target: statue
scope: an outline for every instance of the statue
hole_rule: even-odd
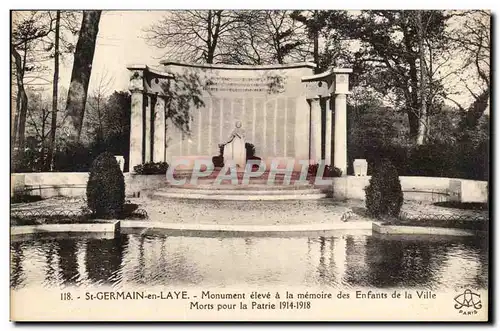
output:
[[[224,163],[227,163],[227,161],[231,160],[235,163],[237,168],[244,168],[246,164],[245,132],[241,127],[242,125],[240,121],[237,121],[234,129],[226,142],[219,144],[219,147],[224,147]]]

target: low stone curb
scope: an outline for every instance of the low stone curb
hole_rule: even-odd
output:
[[[126,229],[161,229],[170,230],[193,231],[216,231],[239,232],[246,232],[250,233],[263,232],[313,232],[339,230],[371,230],[371,222],[346,222],[331,224],[290,225],[236,225],[200,224],[191,224],[169,223],[160,222],[138,221],[125,221],[127,220],[121,222],[121,228]]]
[[[120,231],[120,220],[94,220],[97,222],[102,222],[100,223],[90,223],[68,224],[49,224],[31,225],[15,226],[11,226],[10,231],[11,235],[20,235],[40,233],[48,232],[53,233],[57,232],[76,233],[94,232],[103,233],[116,233]]]
[[[461,229],[451,228],[433,227],[413,226],[389,225],[383,225],[378,222],[372,222],[372,231],[377,233],[395,235],[404,234],[427,235],[452,236],[472,236],[476,235],[476,231],[472,230]]]
[[[43,233],[112,233],[119,234],[122,229],[162,230],[185,231],[190,231],[256,233],[283,233],[316,232],[351,230],[371,230],[375,233],[390,235],[399,235],[403,234],[420,235],[453,236],[473,236],[478,234],[477,231],[461,229],[432,227],[404,226],[383,225],[379,222],[364,221],[348,222],[341,222],[330,224],[286,225],[256,225],[204,224],[189,224],[128,220],[99,220],[105,223],[63,224],[47,224],[24,226],[11,226],[10,232],[12,236],[21,235]]]

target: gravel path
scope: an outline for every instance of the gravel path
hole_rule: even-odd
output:
[[[321,200],[295,201],[194,201],[169,200],[171,201],[148,201],[144,206],[151,220],[173,223],[225,224],[242,225],[274,225],[297,224],[321,224],[339,222],[342,215],[350,210],[349,205],[342,203],[334,203]]]
[[[326,224],[334,222],[341,222],[342,215],[348,216],[348,222],[359,221],[373,221],[365,215],[365,209],[364,202],[359,200],[352,200],[345,202],[336,202],[329,200],[277,201],[216,201],[170,200],[166,201],[152,200],[145,198],[132,198],[129,202],[138,204],[140,208],[146,210],[151,221],[159,222],[178,223],[250,225]],[[80,211],[85,205],[84,198],[65,198],[59,197],[28,203],[11,204],[11,211],[29,210],[33,211],[37,210],[42,211]],[[440,214],[451,215],[455,214],[488,217],[488,211],[463,210],[436,206],[426,202],[406,201],[401,210],[413,214]]]

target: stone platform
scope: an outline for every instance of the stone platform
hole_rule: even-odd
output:
[[[265,185],[253,185],[255,186],[244,188],[226,188],[206,189],[198,188],[180,188],[168,187],[159,189],[147,195],[153,199],[170,199],[174,198],[179,199],[218,200],[248,201],[255,200],[314,200],[328,198],[328,193],[320,189],[309,187],[290,189],[272,187]]]
[[[313,181],[309,178],[303,181],[299,181],[300,175],[299,171],[290,173],[290,184],[284,181],[285,174],[277,174],[274,181],[270,182],[268,180],[269,173],[264,173],[260,176],[256,178],[250,178],[247,184],[243,182],[243,172],[237,174],[238,184],[233,183],[227,179],[217,182],[218,171],[215,171],[209,176],[196,179],[196,183],[192,181],[192,174],[188,173],[176,173],[174,176],[175,180],[185,180],[184,185],[177,185],[167,182],[167,185],[156,190],[145,192],[147,197],[157,200],[168,199],[211,200],[254,201],[259,201],[266,200],[270,201],[293,200],[312,200],[325,199],[331,196],[331,188],[326,187],[317,187],[312,184]]]

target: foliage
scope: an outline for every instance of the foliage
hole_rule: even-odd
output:
[[[337,177],[341,177],[342,175],[342,171],[338,168],[331,165],[326,165],[325,164],[323,173],[321,178]],[[308,175],[312,177],[316,177],[317,175],[319,165],[317,162],[316,164],[312,164],[308,166]]]
[[[419,126],[423,125],[433,111],[433,107],[439,105],[443,97],[442,79],[438,75],[438,68],[452,59],[445,50],[449,47],[445,37],[445,30],[447,19],[444,11],[386,10],[363,11],[358,15],[347,15],[342,17],[332,10],[332,17],[328,20],[330,28],[337,28],[344,37],[359,43],[358,50],[353,54],[352,63],[354,71],[358,73],[353,84],[365,87],[370,86],[380,93],[391,106],[407,115],[409,131],[411,138],[416,141],[419,131]],[[432,62],[430,68],[425,68],[425,75],[420,75],[422,67],[420,58],[422,51],[426,61]],[[428,110],[421,114],[423,101]],[[421,47],[421,40],[426,47]],[[428,96],[425,102],[423,95]]]
[[[246,142],[245,144],[246,154],[246,160],[261,160],[261,158],[260,158],[255,155],[256,151],[255,145],[251,143]],[[220,166],[220,168],[224,167],[224,146],[222,145],[220,146],[219,147],[219,155],[215,156],[212,157],[212,161],[214,165],[214,167],[219,168]],[[254,164],[253,169],[257,169],[259,165],[255,165]]]
[[[453,99],[453,94],[447,99],[455,103],[461,111],[465,113],[464,120],[465,124],[470,128],[475,126],[480,118],[485,112],[489,105],[490,93],[491,86],[490,79],[490,75],[491,67],[490,63],[491,55],[491,25],[492,19],[491,12],[487,10],[472,10],[464,11],[452,12],[453,16],[450,20],[450,29],[448,37],[456,51],[460,56],[460,70],[452,73],[458,84],[449,86],[451,90],[462,97],[463,93],[467,93],[471,96],[473,101],[469,106],[465,106]]]
[[[396,217],[398,216],[403,203],[403,194],[397,170],[391,162],[387,159],[384,159],[375,165],[375,169],[368,186],[365,191],[366,201],[366,206],[369,214],[374,217],[389,216]]]
[[[254,145],[255,144],[250,143],[246,142],[248,143],[245,143],[246,154],[246,158],[247,160],[252,158],[255,157],[256,149]]]
[[[97,116],[95,107],[87,107],[87,114],[81,141],[80,143],[73,143],[66,140],[63,130],[58,129],[57,144],[54,156],[53,167],[49,168],[47,160],[48,138],[50,124],[47,115],[51,113],[43,110],[49,106],[39,94],[33,93],[28,90],[29,99],[28,110],[28,117],[26,130],[27,134],[24,153],[20,154],[13,152],[12,159],[12,171],[17,172],[58,171],[69,172],[85,172],[89,171],[93,159],[105,150],[115,155],[122,155],[125,159],[124,172],[128,171],[130,128],[130,94],[126,92],[116,92],[103,99],[100,111],[101,115]]]
[[[99,218],[117,218],[122,216],[125,200],[125,186],[124,177],[114,156],[108,152],[104,152],[93,161],[88,180],[86,193],[88,206],[94,215]]]
[[[224,151],[224,145],[219,145],[219,155],[215,156],[212,157],[212,162],[215,168],[220,168],[224,167],[224,159],[223,155]]]
[[[450,107],[443,107],[436,112],[430,125],[429,139],[426,144],[419,146],[412,144],[402,114],[393,109],[381,105],[379,101],[372,94],[356,94],[356,99],[349,105],[348,120],[348,174],[354,173],[352,167],[354,159],[366,159],[368,163],[368,176],[372,173],[376,162],[382,158],[389,158],[401,176],[409,176],[453,177],[471,179],[488,180],[489,140],[489,116],[483,115],[474,128],[469,129],[462,119],[466,115]]]
[[[54,157],[54,168],[56,171],[67,172],[84,172],[89,171],[92,164],[92,160],[97,154],[93,153],[92,149],[86,146],[81,143],[75,143],[67,142],[63,148],[57,151]]]
[[[87,130],[94,133],[90,138],[90,142],[94,149],[101,151],[108,151],[115,155],[123,155],[126,161],[124,171],[128,171],[129,167],[128,163],[130,143],[130,125],[131,103],[131,97],[129,93],[121,91],[119,92],[116,91],[106,98],[101,112],[100,121],[87,126]],[[98,127],[102,133],[99,134]]]
[[[144,175],[165,174],[166,174],[167,171],[169,166],[167,162],[147,162],[149,163],[145,163],[138,165],[134,166],[134,172],[137,174]]]
[[[15,192],[11,199],[10,203],[27,203],[41,201],[42,199],[43,198],[39,195],[32,195],[28,193],[22,192]]]

